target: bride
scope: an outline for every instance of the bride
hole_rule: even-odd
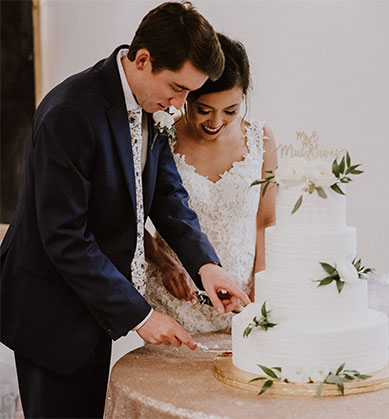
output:
[[[277,161],[274,138],[270,130],[262,121],[248,121],[240,116],[241,102],[246,98],[250,85],[249,62],[243,45],[221,34],[217,34],[225,55],[225,70],[221,77],[213,82],[209,79],[199,90],[188,93],[186,114],[176,124],[176,139],[170,143],[176,164],[184,185],[189,194],[189,205],[197,212],[202,230],[208,237],[219,257],[223,267],[235,277],[238,285],[254,300],[253,274],[265,268],[264,241],[264,229],[275,221],[275,190],[270,190],[261,198],[259,186],[250,187],[252,182],[269,170],[275,170]],[[175,254],[157,232],[155,239],[146,231],[145,240],[145,249],[148,262],[147,275],[146,299],[155,310],[166,313],[182,324],[189,333],[206,332],[229,329],[232,314],[219,315],[213,307],[196,301],[195,286]]]

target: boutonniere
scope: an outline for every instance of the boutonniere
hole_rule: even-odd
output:
[[[154,113],[153,112],[154,127],[156,131],[152,141],[151,149],[153,149],[156,140],[159,135],[165,135],[170,139],[174,139],[175,137],[174,116],[167,111],[158,111]]]

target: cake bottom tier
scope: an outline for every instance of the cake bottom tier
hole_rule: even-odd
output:
[[[258,364],[268,367],[279,367],[287,369],[294,368],[335,369],[346,362],[346,369],[357,370],[362,373],[370,373],[385,367],[388,363],[388,319],[385,314],[372,310],[368,310],[367,320],[352,327],[315,330],[302,324],[291,323],[286,322],[266,331],[254,328],[248,337],[243,337],[243,333],[252,318],[248,321],[247,313],[258,311],[253,309],[254,304],[249,304],[243,312],[233,318],[232,327],[232,360],[234,365],[242,370],[254,373],[263,374]]]

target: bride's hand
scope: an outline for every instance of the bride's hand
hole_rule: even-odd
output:
[[[176,263],[174,264],[170,264],[161,269],[163,274],[162,279],[164,285],[167,290],[176,298],[185,300],[189,301],[193,300],[195,296],[191,289],[189,284],[191,280],[190,276],[187,272],[183,267]]]
[[[239,300],[245,305],[250,304],[250,299],[236,284],[236,280],[223,269],[217,265],[209,263],[201,267],[199,271],[204,289],[209,297],[215,309],[221,314],[230,312],[238,308],[240,304]]]

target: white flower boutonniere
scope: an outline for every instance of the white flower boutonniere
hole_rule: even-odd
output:
[[[154,123],[154,127],[156,131],[152,141],[151,149],[152,150],[158,135],[165,135],[170,139],[174,139],[175,137],[174,116],[167,111],[158,111],[153,114]]]

